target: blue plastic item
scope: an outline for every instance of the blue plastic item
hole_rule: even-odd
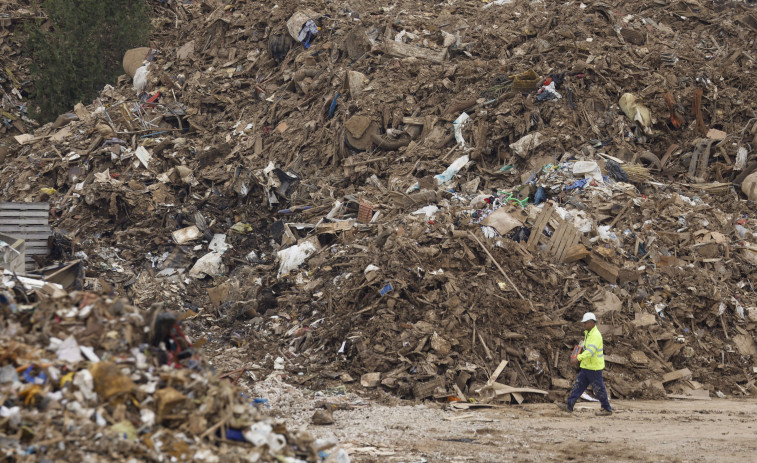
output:
[[[337,104],[338,97],[340,96],[340,92],[337,92],[332,101],[329,110],[329,118],[333,118]]]
[[[246,442],[246,441],[241,430],[233,429],[227,429],[226,432],[226,439],[228,440],[240,442]],[[220,429],[217,433],[217,435],[220,435]]]
[[[40,385],[44,385],[47,381],[48,377],[44,371],[40,372],[40,374],[36,376],[32,376],[31,373],[35,365],[31,365],[24,371],[23,376],[24,380],[29,383]]]
[[[393,290],[391,283],[387,283],[380,291],[380,295],[383,296],[389,292]]]
[[[270,408],[270,405],[268,399],[264,398],[256,398],[253,400],[253,404],[256,405],[261,405],[261,404],[266,406],[266,408]]]
[[[565,187],[565,191],[570,191],[576,189],[582,189],[586,186],[587,182],[587,179],[580,179],[575,182],[571,185]]]
[[[545,187],[539,186],[536,191],[534,195],[534,204],[537,205],[545,201],[546,199],[546,192],[544,188]]]

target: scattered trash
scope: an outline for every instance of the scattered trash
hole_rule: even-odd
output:
[[[311,10],[298,10],[291,16],[287,22],[287,29],[293,39],[303,44],[306,49],[309,48],[312,41],[319,32],[319,29],[316,22],[319,16],[318,14]]]
[[[469,161],[469,155],[463,155],[455,160],[443,173],[439,174],[434,177],[436,180],[438,185],[443,185],[449,182]]]
[[[469,115],[463,111],[460,115],[453,123],[454,133],[456,142],[464,149],[466,144],[462,134],[462,131],[465,124],[469,119]]]
[[[175,242],[180,245],[201,238],[202,234],[196,225],[194,225],[172,232],[172,236]]]
[[[29,118],[27,62],[10,46],[0,73],[6,143],[0,147],[0,222],[2,267],[0,279],[0,343],[3,380],[4,412],[37,433],[3,427],[2,435],[23,437],[30,445],[55,439],[37,427],[49,398],[78,426],[85,421],[108,437],[86,443],[153,440],[143,459],[185,458],[255,440],[239,453],[266,462],[270,443],[287,451],[301,442],[273,422],[256,428],[246,409],[259,409],[205,376],[203,358],[241,370],[222,378],[225,386],[268,377],[305,387],[377,374],[368,384],[401,398],[446,402],[449,397],[480,399],[470,385],[486,383],[501,357],[511,362],[485,405],[543,399],[540,392],[518,391],[528,385],[556,389],[572,378],[569,350],[583,335],[572,322],[588,303],[612,315],[600,316],[614,396],[633,399],[692,394],[683,388],[743,396],[754,394],[743,374],[754,366],[745,337],[753,336],[757,242],[755,159],[754,89],[732,75],[749,75],[754,56],[742,43],[751,30],[739,8],[718,9],[703,2],[669,25],[651,21],[665,10],[656,3],[628,18],[601,5],[566,2],[548,6],[559,22],[544,24],[528,3],[495,1],[441,15],[424,3],[368,8],[305,1],[295,9],[250,2],[160,2],[167,26],[144,48],[126,54],[125,77],[44,126]],[[118,387],[107,404],[97,391],[105,386],[93,373],[110,377]],[[25,20],[9,13],[4,29],[13,37]],[[294,449],[284,457],[315,461],[318,455]],[[662,383],[663,375],[686,367],[692,374]],[[155,340],[142,339],[153,320],[161,330]],[[29,359],[15,353],[13,343],[28,343]],[[178,311],[152,318],[154,305]],[[13,454],[24,455],[30,446],[19,443]],[[24,245],[23,272],[19,265],[20,239]],[[50,423],[60,433],[60,413]],[[210,452],[223,461],[237,456]]]
[[[222,254],[218,252],[210,252],[199,258],[189,271],[188,276],[195,278],[203,278],[207,276],[213,277],[222,275],[226,271],[222,259]]]
[[[519,157],[524,158],[528,156],[531,152],[540,146],[543,142],[543,138],[542,133],[536,132],[534,133],[528,134],[509,146]]]
[[[621,109],[630,120],[639,124],[645,133],[651,134],[653,121],[650,110],[640,102],[637,97],[630,93],[626,93],[621,96],[619,103]]]
[[[302,264],[313,254],[321,248],[315,236],[296,245],[278,252],[277,254],[280,261],[278,273],[279,278],[288,274]]]

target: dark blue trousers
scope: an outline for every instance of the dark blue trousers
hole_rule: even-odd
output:
[[[604,409],[608,410],[612,410],[609,402],[602,375],[602,370],[593,370],[581,369],[576,379],[574,386],[567,403],[569,409],[572,410],[575,404],[590,384],[594,393]]]

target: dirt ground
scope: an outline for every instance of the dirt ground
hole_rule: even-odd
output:
[[[554,404],[535,404],[509,407],[492,411],[452,412],[426,406],[376,407],[360,410],[336,412],[337,424],[320,432],[337,436],[343,444],[352,443],[357,447],[374,446],[394,455],[374,456],[353,450],[354,462],[386,461],[399,462],[439,461],[460,462],[464,461],[493,462],[513,461],[528,462],[588,460],[600,461],[689,462],[738,462],[753,461],[757,444],[754,439],[756,426],[757,404],[753,401],[716,400],[708,402],[660,401],[617,401],[614,405],[618,411],[611,417],[598,417],[593,414],[599,408],[597,404],[580,405],[573,415],[557,411]]]
[[[265,381],[246,388],[255,395],[268,397],[273,413],[286,418],[295,425],[307,425],[316,437],[336,438],[349,453],[353,462],[528,462],[561,461],[666,462],[752,462],[757,451],[757,404],[754,400],[716,399],[709,401],[636,401],[618,400],[611,402],[616,411],[612,417],[597,417],[598,403],[580,402],[573,414],[560,411],[555,404],[526,404],[493,409],[466,411],[449,411],[433,403],[407,405],[387,397],[373,397],[369,399],[347,392],[336,390],[315,393],[278,382]],[[322,401],[350,406],[351,410],[334,411],[335,424],[326,426],[309,425],[311,414]]]

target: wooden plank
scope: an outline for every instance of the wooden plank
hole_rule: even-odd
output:
[[[520,298],[527,301],[532,309],[532,310],[536,310],[535,309],[531,300],[524,297],[515,284],[511,280],[508,275],[482,242],[472,233],[469,232],[468,236],[477,242],[487,255],[497,267],[500,271],[507,282],[513,287]],[[485,345],[481,337],[481,342]]]
[[[34,255],[48,255],[49,253],[49,249],[27,249],[26,252],[27,256]]]
[[[20,233],[50,233],[50,225],[0,225],[0,232],[12,235],[17,232]]]
[[[48,247],[47,241],[45,240],[25,240],[27,249],[31,247],[32,248]]]
[[[466,410],[473,409],[496,408],[504,408],[504,405],[489,404],[477,403],[453,402],[447,406],[452,410]],[[454,420],[455,418],[449,419]],[[447,420],[447,418],[444,419]]]
[[[700,157],[699,161],[699,165],[697,169],[697,177],[699,183],[703,180],[707,180],[709,158],[711,154],[711,145],[715,140],[710,139],[702,143],[704,149]]]
[[[681,379],[692,375],[692,372],[687,368],[682,369],[678,370],[663,375],[662,382],[663,384],[669,382]]]
[[[16,232],[28,232],[32,233],[37,232],[50,232],[50,226],[48,225],[19,226],[7,224],[0,224],[0,232],[9,234],[13,235],[15,231]]]
[[[563,262],[567,263],[571,263],[585,258],[589,256],[590,252],[584,245],[579,243],[567,248],[563,258]]]
[[[669,159],[674,152],[678,149],[678,145],[676,144],[672,144],[668,149],[661,160],[660,169],[664,170],[666,164]]]
[[[47,219],[49,216],[49,210],[40,210],[18,211],[4,210],[0,209],[0,217],[21,218],[21,217],[34,218],[38,218]]]
[[[566,234],[561,241],[555,253],[555,257],[558,262],[562,262],[566,249],[573,245],[578,240],[577,236],[578,232],[572,224],[568,224],[566,230]]]
[[[540,234],[543,227],[539,228],[542,216],[540,214],[536,219],[533,226],[528,240],[526,246],[526,251],[533,251],[536,242],[539,234]]]
[[[50,204],[46,202],[17,203],[9,202],[0,202],[0,210],[20,210],[24,211],[29,210],[50,210]]]
[[[560,248],[565,247],[565,240],[570,234],[571,225],[567,222],[561,222],[559,227],[563,229],[562,234],[557,241],[552,244],[552,250],[550,254],[556,259],[554,260],[559,260],[560,256]],[[555,237],[551,238],[554,240],[557,237],[555,233]]]
[[[26,248],[28,253],[30,251],[28,250],[38,249],[42,249],[46,250],[48,249],[48,245],[46,241],[40,241],[32,242],[26,241]]]
[[[564,258],[565,254],[568,249],[576,244],[580,238],[580,232],[572,224],[568,227],[571,232],[564,241],[564,244],[560,250],[558,257],[559,261],[562,262]]]
[[[513,387],[499,383],[495,382],[492,386],[497,396],[506,394],[519,393],[534,393],[538,394],[547,395],[548,391],[538,389],[528,388],[519,388]]]
[[[636,281],[638,280],[640,275],[637,270],[629,269],[619,269],[618,277],[619,283],[623,283],[627,282]]]
[[[688,176],[690,178],[694,178],[698,164],[700,154],[700,150],[698,144],[695,150],[694,150],[691,158],[689,167]]]
[[[619,268],[603,260],[597,256],[591,256],[587,258],[589,269],[610,283],[617,284],[618,272]]]
[[[25,232],[23,237],[19,236],[17,238],[32,241],[46,241],[50,235],[50,232],[37,232],[31,233]]]
[[[426,121],[425,117],[403,117],[402,122],[404,123],[402,124],[421,125],[421,126],[425,125]]]
[[[387,40],[385,43],[385,51],[387,55],[400,58],[412,57],[420,59],[426,59],[433,62],[438,63],[444,62],[448,51],[444,49],[440,52],[423,47],[420,47],[399,42],[392,40]]]
[[[438,387],[444,387],[444,380],[438,377],[424,383],[419,382],[415,385],[413,389],[414,397],[417,399],[422,399],[433,396],[434,390]]]
[[[582,237],[582,233],[581,231],[576,229],[573,239],[565,249],[562,255],[561,259],[564,261],[565,258],[569,249],[580,243],[581,235]]]
[[[553,235],[547,247],[546,252],[549,254],[554,256],[557,248],[559,244],[566,232],[568,225],[566,221],[562,221],[556,231]]]
[[[552,214],[553,210],[553,206],[549,204],[536,219],[533,226],[531,234],[527,243],[527,250],[532,251],[538,243],[541,236],[543,236],[543,231],[548,221]]]
[[[672,399],[695,400],[704,400],[708,401],[712,399],[709,395],[709,391],[705,390],[700,391],[692,391],[692,395],[678,394],[667,394],[666,398]]]
[[[609,354],[605,354],[605,361],[610,363],[614,363],[622,365],[626,365],[628,363],[626,358],[622,356],[618,355]]]
[[[458,396],[463,402],[467,402],[468,401],[466,396],[465,395],[462,391],[457,384],[453,384],[454,389]]]
[[[558,213],[553,209],[547,218],[545,225],[545,227],[550,227],[556,232],[559,226],[562,222],[562,220]],[[553,237],[543,234],[537,238],[539,239],[537,244],[548,244],[548,242]],[[554,236],[554,232],[552,236]]]
[[[7,234],[22,239],[32,242],[42,242],[47,240],[50,236],[50,232],[40,233],[35,234],[33,233],[26,233],[18,230],[11,232],[0,230],[0,233]]]
[[[610,224],[610,228],[614,227],[617,222],[621,219],[624,214],[633,203],[633,199],[629,199],[621,210]]]
[[[635,312],[635,318],[632,323],[637,327],[651,326],[656,324],[656,318],[654,314],[647,313],[641,312]]]
[[[29,247],[30,246],[26,246],[27,252],[27,254],[31,252],[33,250],[40,250],[38,249],[44,250],[48,253],[49,249],[45,243],[45,245],[39,244],[37,244],[37,245]]]
[[[27,249],[32,248],[47,248],[48,246],[47,241],[37,241],[33,240],[31,241],[26,241],[26,247]]]
[[[550,254],[550,252],[553,246],[554,242],[554,241],[563,230],[562,227],[562,223],[560,223],[554,230],[552,236],[548,238],[548,241],[546,246],[544,249],[545,253]]]
[[[36,218],[32,217],[30,218],[22,217],[18,217],[14,218],[6,218],[2,220],[5,222],[10,222],[10,224],[19,226],[34,225],[42,225],[48,223],[47,217],[41,218]]]
[[[506,360],[502,360],[498,366],[492,374],[492,375],[487,382],[487,386],[489,386],[493,385],[496,381],[496,380],[508,363],[508,361]]]
[[[316,228],[316,232],[320,234],[323,233],[335,233],[341,231],[348,231],[354,227],[354,222],[351,220],[341,220],[341,221],[330,223],[322,223],[318,224]]]
[[[551,383],[553,388],[564,389],[572,389],[573,383],[567,379],[552,377],[551,379]]]
[[[81,261],[77,260],[62,267],[52,272],[53,273],[44,272],[45,276],[45,280],[49,283],[56,283],[62,285],[64,289],[71,288],[76,282],[79,275],[81,275],[82,269]]]
[[[486,358],[489,360],[493,359],[491,352],[485,342],[480,332],[478,334],[479,340],[481,343],[485,351]]]
[[[575,235],[576,229],[569,224],[565,235],[559,244],[557,249],[555,252],[555,260],[558,262],[562,262],[565,251],[568,247],[572,246]]]

